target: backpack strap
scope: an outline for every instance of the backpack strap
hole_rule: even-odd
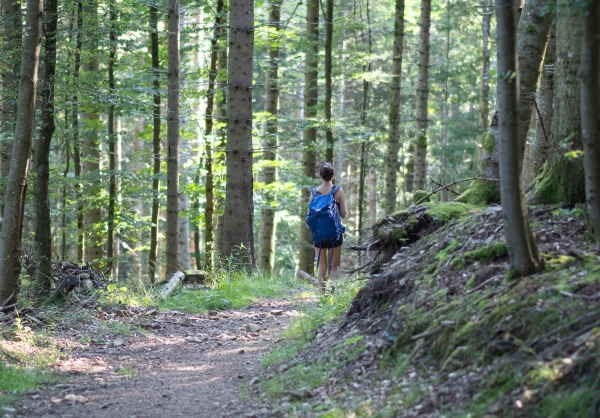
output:
[[[313,198],[316,197],[316,188],[312,188],[311,191],[311,195]]]
[[[338,186],[335,186],[331,189],[333,190],[329,193],[334,196],[335,196],[335,195],[339,189],[342,187]]]

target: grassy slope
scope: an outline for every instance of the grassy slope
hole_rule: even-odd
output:
[[[600,322],[600,268],[597,256],[590,254],[593,247],[585,242],[586,225],[579,213],[557,210],[535,209],[531,223],[548,267],[544,273],[511,282],[504,277],[508,267],[499,210],[488,209],[445,226],[413,244],[410,249],[384,266],[349,305],[347,292],[336,303],[338,312],[350,305],[349,316],[327,325],[323,322],[304,322],[301,333],[292,331],[285,342],[265,359],[266,367],[261,389],[267,396],[281,399],[282,413],[300,416],[342,417],[347,416],[473,416],[590,417],[599,416],[600,382]],[[328,312],[327,301],[323,301],[317,310]]]

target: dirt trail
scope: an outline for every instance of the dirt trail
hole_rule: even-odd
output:
[[[152,322],[146,325],[149,329],[147,334],[142,336],[115,338],[110,344],[92,345],[76,352],[57,366],[60,372],[77,374],[66,383],[53,385],[43,390],[30,392],[22,396],[16,407],[16,416],[33,417],[137,417],[244,417],[261,416],[260,412],[254,412],[241,397],[240,387],[250,384],[259,371],[261,354],[276,342],[282,330],[289,324],[290,318],[299,314],[286,300],[270,300],[261,302],[244,310],[212,312],[207,315],[186,315],[173,311],[157,313]]]

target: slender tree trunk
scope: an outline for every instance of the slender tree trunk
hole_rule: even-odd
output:
[[[368,177],[369,187],[369,224],[373,226],[377,219],[377,174],[374,168],[370,168]]]
[[[401,94],[402,59],[404,32],[404,18],[405,0],[396,0],[395,5],[394,40],[393,46],[392,69],[388,116],[389,124],[388,149],[387,155],[386,178],[385,201],[385,213],[389,214],[394,212],[396,207],[397,193],[397,174],[399,169],[398,158],[398,153],[401,145],[400,140],[400,118]]]
[[[2,0],[2,15],[3,41],[0,53],[5,61],[6,69],[1,75],[0,92],[2,98],[0,106],[0,138],[4,136],[10,138],[14,136],[17,107],[17,103],[19,76],[21,61],[22,23],[21,3],[17,0]],[[3,215],[4,211],[6,183],[10,169],[12,146],[12,139],[0,142],[0,219]]]
[[[43,0],[29,0],[27,4],[26,23],[27,30],[24,37],[23,49],[20,72],[19,93],[16,119],[15,138],[11,158],[10,170],[6,187],[5,211],[4,215],[2,234],[0,238],[0,307],[9,305],[16,302],[19,288],[19,278],[21,271],[21,254],[22,228],[28,168],[33,134],[38,71],[43,24],[42,18]]]
[[[590,0],[587,9],[587,16],[585,17],[584,38],[582,50],[581,105],[582,127],[584,154],[586,193],[586,201],[597,242],[600,242],[600,103],[600,0]]]
[[[230,48],[228,65],[227,116],[228,123],[227,136],[227,174],[224,231],[224,252],[227,257],[233,257],[243,265],[254,266],[255,262],[253,235],[253,187],[252,164],[253,153],[252,144],[252,83],[254,40],[254,0],[240,0],[230,4],[229,39]]]
[[[517,37],[519,58],[520,96],[520,109],[519,136],[523,153],[526,143],[536,94],[536,90],[544,59],[544,55],[551,26],[553,15],[548,9],[549,0],[528,0],[522,9],[518,27],[518,33]]]
[[[217,76],[217,86],[219,86],[219,92],[216,99],[216,119],[218,123],[216,131],[216,135],[219,140],[219,152],[215,154],[215,159],[220,170],[222,171],[226,164],[226,154],[225,152],[227,140],[227,108],[226,103],[227,68],[228,54],[227,31],[223,30],[221,34],[223,37],[220,43],[217,66],[219,70]],[[223,243],[224,235],[224,200],[221,191],[215,199],[216,227],[214,242],[215,242],[216,256],[220,262],[225,259],[224,247]],[[226,4],[224,10],[224,25],[226,24],[227,14]],[[223,179],[224,175],[221,175],[219,185],[222,190]]]
[[[153,108],[153,169],[152,192],[151,232],[150,237],[149,268],[149,278],[151,283],[155,283],[157,266],[156,263],[157,258],[158,238],[159,206],[159,196],[161,161],[161,111],[160,76],[159,55],[158,32],[158,5],[155,1],[150,3],[150,48],[152,72]]]
[[[417,89],[416,116],[415,114],[416,121],[417,137],[415,142],[414,159],[414,190],[423,190],[426,186],[427,156],[428,136],[427,138],[428,116],[429,74],[430,44],[430,26],[431,0],[421,0],[421,7],[420,32],[419,58],[419,72]]]
[[[113,257],[115,256],[114,243],[115,245],[115,210],[117,195],[117,186],[116,171],[117,165],[115,148],[116,138],[114,130],[115,120],[115,106],[116,98],[114,68],[116,56],[116,45],[117,37],[115,25],[116,21],[116,13],[114,0],[109,0],[109,41],[108,81],[109,83],[109,99],[107,127],[108,132],[109,182],[108,230],[107,235],[107,266],[112,273],[113,278],[115,278],[114,263]]]
[[[447,149],[449,141],[449,116],[450,112],[449,93],[449,80],[450,58],[450,51],[451,41],[450,37],[451,31],[451,26],[450,1],[446,0],[446,18],[447,18],[445,30],[446,30],[445,66],[444,71],[443,96],[442,125],[441,146],[440,169],[440,183],[445,186],[446,182],[446,177],[447,165],[446,161]],[[445,189],[440,192],[439,196],[441,202],[447,202],[448,198],[448,191]]]
[[[86,110],[82,117],[87,134],[83,138],[83,145],[80,151],[82,173],[86,175],[100,172],[100,150],[99,125],[101,124],[98,104],[94,103],[92,98],[89,98],[86,104]],[[93,80],[98,77],[100,68],[98,31],[98,0],[94,0],[84,4],[84,16],[85,24],[83,38],[89,56],[82,66],[82,70],[88,73],[88,78]],[[101,221],[101,208],[96,204],[92,204],[84,215],[85,235],[85,260],[91,262],[95,268],[100,268],[100,261],[103,256],[103,244],[104,234],[96,227]],[[99,195],[103,192],[99,185],[94,184],[86,188],[86,195],[91,197]]]
[[[585,182],[582,158],[577,158],[582,149],[580,94],[579,78],[584,20],[583,14],[580,8],[573,7],[570,0],[559,0],[558,4],[556,24],[556,59],[554,83],[553,116],[550,154],[541,173],[535,180],[532,195],[533,202],[540,204],[562,203],[572,205],[585,202]]]
[[[319,22],[319,0],[307,0],[306,36],[309,45],[305,57],[304,121],[307,127],[303,133],[303,147],[302,158],[303,174],[305,178],[310,179],[315,178],[316,148],[316,125],[318,97],[318,64],[319,34],[318,30]],[[305,223],[301,222],[300,240],[299,269],[312,275],[313,269],[313,251],[312,238],[309,230]],[[304,206],[309,200],[311,190],[307,187],[303,187],[301,191],[301,198],[303,206],[301,215],[304,215]]]
[[[325,33],[325,112],[326,134],[326,161],[333,163],[334,146],[334,142],[332,120],[332,61],[333,39],[333,24],[334,0],[326,0]]]
[[[178,0],[168,0],[168,99],[167,122],[167,140],[168,144],[167,161],[167,229],[166,255],[167,259],[166,274],[172,274],[179,270],[179,242],[178,238],[179,196],[179,126],[180,122],[179,113],[180,61],[180,15],[179,8],[180,4]]]
[[[41,97],[42,107],[42,124],[36,150],[36,168],[37,178],[35,192],[37,221],[36,226],[37,260],[36,281],[40,288],[46,291],[50,290],[51,279],[52,238],[49,193],[49,179],[50,175],[49,164],[50,147],[55,128],[54,115],[54,90],[56,67],[56,43],[58,14],[57,13],[57,0],[48,0],[45,5],[45,16],[46,22],[44,30],[45,34],[44,43],[44,72]]]
[[[532,149],[533,168],[535,175],[539,174],[548,156],[550,147],[550,139],[552,132],[554,85],[554,70],[556,50],[556,33],[555,26],[553,26],[549,35],[544,58],[544,63],[540,81],[536,112],[539,112],[536,129],[536,134]]]
[[[490,55],[489,42],[491,23],[491,18],[493,13],[492,6],[492,0],[486,0],[481,3],[486,8],[483,8],[482,30],[482,60],[480,80],[480,87],[479,124],[483,132],[489,127],[489,97],[490,89],[489,85],[490,81]],[[478,162],[481,158],[482,154],[482,145],[478,149]]]
[[[77,240],[76,261],[79,263],[83,262],[84,256],[84,218],[83,207],[82,184],[81,176],[82,172],[80,145],[79,124],[79,103],[78,94],[73,95],[72,116],[73,154],[75,176],[78,180],[75,186],[77,205]],[[83,1],[77,2],[77,23],[76,46],[74,53],[74,66],[73,75],[75,91],[79,92],[79,78],[81,63],[81,56],[83,44]]]
[[[498,102],[501,198],[504,221],[504,228],[511,266],[520,275],[528,275],[539,271],[542,266],[541,258],[529,226],[527,211],[521,181],[522,166],[521,145],[519,134],[519,76],[517,50],[518,0],[496,0],[497,32],[498,86]]]
[[[208,269],[212,269],[212,258],[214,235],[214,181],[212,144],[215,107],[214,104],[216,91],[215,86],[218,72],[217,68],[219,52],[222,47],[221,42],[223,38],[224,8],[224,0],[218,0],[213,33],[213,38],[211,41],[211,55],[209,73],[205,119],[205,167],[206,171],[205,196],[206,200],[205,209],[205,240],[206,244],[205,251],[205,264]],[[199,240],[196,246],[199,247]]]
[[[276,181],[277,150],[278,142],[278,112],[279,94],[278,75],[279,53],[279,30],[281,21],[280,16],[282,0],[271,0],[269,10],[269,67],[266,74],[265,87],[265,111],[268,115],[265,127],[265,135],[263,157],[266,164],[262,171],[262,179],[267,187],[266,201],[260,212],[260,239],[258,263],[259,268],[271,273],[273,268],[275,229],[275,206],[276,200],[275,193],[267,189]]]

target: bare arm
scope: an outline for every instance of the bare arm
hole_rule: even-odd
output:
[[[346,219],[347,213],[345,201],[345,195],[343,189],[340,188],[336,194],[335,195],[336,201],[338,202],[340,215],[342,219]]]

